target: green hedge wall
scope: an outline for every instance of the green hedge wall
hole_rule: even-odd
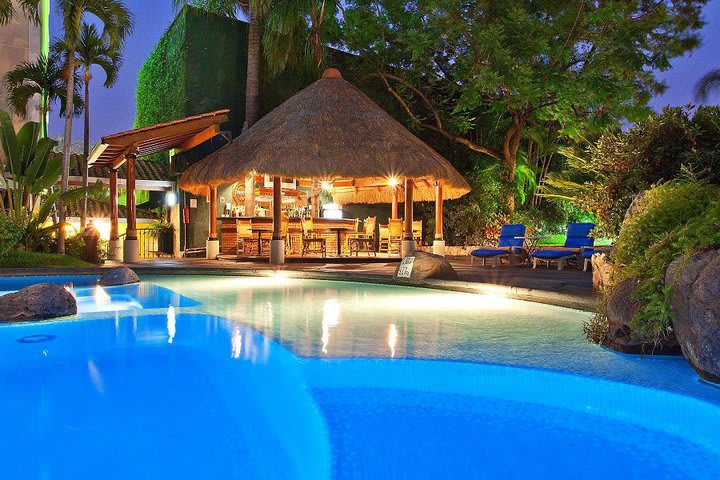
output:
[[[185,117],[187,101],[185,90],[186,76],[185,68],[187,55],[185,39],[186,10],[183,10],[165,32],[157,45],[143,65],[138,75],[138,81],[136,91],[136,116],[133,128],[140,128]],[[169,155],[165,153],[147,159],[164,160],[169,160]]]

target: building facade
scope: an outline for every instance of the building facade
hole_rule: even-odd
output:
[[[0,26],[0,110],[10,111],[7,104],[5,84],[1,79],[8,72],[22,62],[36,60],[42,50],[41,33],[41,27],[35,24],[23,16],[15,1],[17,15],[7,24]],[[39,105],[40,100],[39,96],[31,101],[27,108],[28,118],[22,119],[12,115],[16,128],[24,121],[40,121],[40,115]]]

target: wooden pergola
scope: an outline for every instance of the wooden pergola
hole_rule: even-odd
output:
[[[123,262],[136,262],[139,258],[136,218],[135,184],[136,178],[135,165],[137,158],[172,150],[178,153],[192,149],[211,139],[220,133],[220,125],[228,120],[229,109],[224,109],[182,119],[118,133],[102,137],[101,142],[95,146],[88,160],[88,166],[109,167],[111,172],[109,181],[111,225],[110,244],[111,254],[115,260],[119,260],[118,205],[117,199],[118,169],[126,163],[126,184],[127,230],[123,248]]]

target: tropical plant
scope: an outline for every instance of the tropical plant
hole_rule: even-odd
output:
[[[505,186],[505,208],[510,214],[514,209],[513,187],[518,155],[529,127],[550,122],[558,124],[558,138],[574,138],[626,119],[633,121],[649,113],[647,101],[665,88],[655,73],[670,68],[670,60],[697,46],[699,42],[698,31],[703,25],[700,15],[704,0],[671,0],[660,2],[542,2],[527,0],[474,0],[461,2],[440,0],[350,0],[346,2],[344,36],[347,49],[359,53],[357,70],[368,74],[393,96],[413,128],[433,131],[476,152],[489,156],[503,166],[502,176]]]
[[[711,92],[715,90],[720,91],[720,68],[714,69],[705,74],[695,85],[695,94],[698,99],[702,101],[706,100]]]
[[[4,79],[6,84],[8,103],[13,112],[23,118],[27,115],[27,104],[36,95],[45,95],[47,102],[40,104],[41,136],[47,136],[47,116],[52,102],[59,101],[61,106],[61,115],[65,114],[65,102],[67,91],[67,83],[64,78],[62,64],[58,55],[53,53],[48,56],[41,55],[34,61],[21,63],[5,74]],[[77,87],[75,87],[73,98],[73,115],[78,116],[83,108],[84,104]]]
[[[70,62],[74,62],[81,38],[83,20],[86,14],[90,14],[96,17],[102,24],[102,35],[106,40],[113,51],[121,51],[125,41],[132,31],[134,22],[132,14],[121,0],[58,0],[58,4],[61,15],[64,32],[62,40],[66,46],[66,59],[68,63],[68,68],[74,69],[75,65],[70,66]],[[71,159],[72,127],[72,118],[71,113],[66,106],[61,185],[62,192],[67,192],[69,185],[69,170]],[[65,231],[60,228],[58,236],[58,253],[65,253]],[[68,75],[67,88],[67,98],[72,100],[74,93],[74,75]],[[60,223],[64,225],[66,213],[62,199],[59,206]]]
[[[96,26],[92,24],[83,23],[79,41],[76,48],[76,55],[75,66],[82,69],[82,80],[84,88],[84,121],[83,158],[81,166],[83,180],[82,187],[88,187],[88,181],[87,160],[89,156],[90,118],[90,85],[92,78],[91,67],[96,64],[104,71],[106,78],[104,85],[108,89],[116,83],[122,62],[122,57],[119,50],[112,48],[107,38],[101,35]],[[80,224],[81,230],[85,227],[87,211],[87,195],[82,199]],[[69,51],[69,47],[64,41],[60,40],[53,45],[53,50],[62,55]]]
[[[615,238],[618,234],[626,212],[632,201],[641,193],[655,184],[681,178],[702,180],[714,184],[720,184],[720,106],[703,106],[694,111],[687,108],[666,108],[659,114],[651,115],[626,131],[610,130],[601,135],[595,142],[588,142],[584,149],[564,148],[559,151],[566,159],[568,168],[564,171],[551,173],[541,188],[541,196],[569,201],[579,208],[591,213],[597,221],[599,234]]]
[[[37,24],[39,21],[40,0],[16,0],[17,5],[19,6],[23,14]],[[0,0],[0,26],[7,24],[17,15],[17,12],[13,0]]]
[[[624,222],[612,258],[615,273],[613,282],[618,283],[627,278],[640,279],[635,296],[643,305],[630,324],[633,334],[642,339],[659,341],[664,338],[673,320],[673,313],[670,303],[671,289],[664,283],[667,266],[677,257],[720,245],[720,187],[701,182],[685,181],[674,181],[657,185],[644,194],[638,204],[634,215]]]
[[[13,224],[22,228],[22,241],[27,249],[35,249],[40,241],[59,229],[60,223],[47,224],[59,200],[73,201],[81,197],[84,192],[90,191],[94,192],[103,187],[100,183],[89,189],[74,189],[64,193],[53,188],[61,176],[62,159],[51,155],[55,141],[48,138],[39,138],[40,125],[36,122],[26,122],[16,133],[8,113],[0,110],[0,138],[5,160],[0,173],[1,186],[6,192],[5,196],[0,195],[0,214],[9,218]]]

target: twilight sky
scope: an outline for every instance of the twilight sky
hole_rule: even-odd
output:
[[[171,0],[126,0],[126,4],[134,12],[136,21],[134,33],[127,43],[125,54],[125,60],[118,83],[110,90],[103,87],[105,79],[102,71],[94,72],[94,82],[91,86],[91,144],[95,142],[102,136],[132,128],[135,114],[135,92],[137,73],[159,39],[174,17],[174,13]],[[684,57],[674,60],[672,69],[658,75],[669,87],[664,95],[654,98],[651,104],[656,111],[667,105],[683,105],[695,102],[693,96],[693,87],[698,78],[712,68],[720,68],[720,0],[710,0],[704,11],[706,25],[702,32],[703,38],[702,46]],[[63,123],[57,115],[57,106],[50,117],[50,136],[55,137],[63,134]],[[53,6],[51,17],[51,37],[58,36],[62,30],[56,10],[55,2],[51,2]],[[74,141],[82,140],[82,121],[74,121]],[[720,103],[720,93],[708,99],[710,103]]]

